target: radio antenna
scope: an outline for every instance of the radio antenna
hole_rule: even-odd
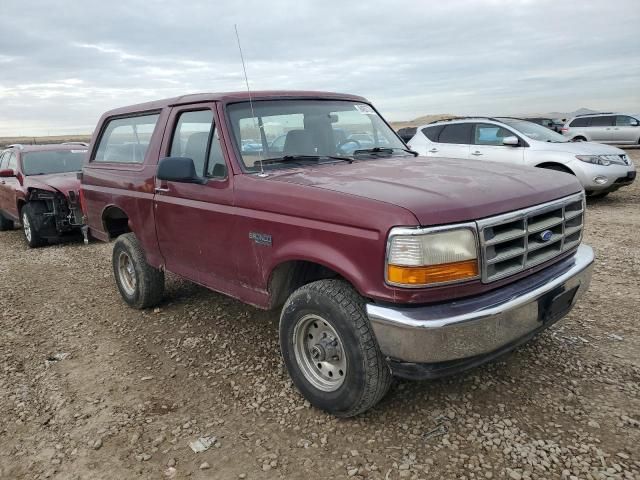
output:
[[[252,96],[249,84],[244,58],[239,35],[237,27],[237,24],[234,24],[234,28],[238,46],[246,85],[247,90],[249,99],[251,113],[253,121],[254,127],[261,134],[260,129],[256,123],[256,119],[253,106]],[[263,162],[260,158],[260,176],[266,176],[263,167]],[[262,152],[260,152],[260,156],[262,157]]]

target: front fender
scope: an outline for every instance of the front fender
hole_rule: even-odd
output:
[[[275,252],[265,270],[267,274],[265,279],[267,282],[277,267],[291,261],[304,261],[311,262],[332,270],[344,278],[356,288],[362,295],[366,295],[366,279],[363,274],[364,269],[359,267],[353,260],[352,256],[346,254],[342,251],[335,247],[322,242],[308,239],[300,240],[296,239],[286,243],[278,248]]]

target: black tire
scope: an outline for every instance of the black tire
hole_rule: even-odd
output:
[[[571,139],[572,142],[586,141],[588,140],[584,137],[582,136],[578,136]]]
[[[164,272],[149,265],[146,260],[142,247],[133,233],[127,233],[118,237],[113,247],[112,264],[116,284],[125,302],[133,308],[142,309],[157,305],[161,301],[164,290]]]
[[[367,317],[363,298],[346,281],[330,279],[313,282],[298,289],[287,300],[283,308],[280,320],[280,343],[284,362],[295,385],[305,398],[315,406],[339,417],[349,417],[357,415],[369,409],[379,402],[388,391],[392,378],[390,369],[381,353]],[[313,384],[305,370],[304,361],[299,361],[300,349],[296,347],[296,339],[302,332],[305,344],[315,342],[316,340],[305,341],[307,337],[314,338],[302,331],[302,325],[311,318],[311,329],[317,316],[321,328],[327,328],[326,319],[334,332],[338,335],[345,364],[344,377],[341,384],[332,391],[325,391]],[[314,367],[305,367],[315,371],[316,357],[313,358]],[[319,334],[318,338],[328,338]],[[321,367],[316,372],[322,372]]]
[[[611,192],[607,191],[605,192],[587,192],[587,197],[593,199],[597,199],[606,197]]]
[[[40,228],[42,224],[42,214],[47,208],[40,202],[31,202],[33,203],[28,203],[22,207],[20,214],[22,225],[22,229],[26,243],[31,248],[37,248],[48,243],[46,239],[41,235]]]
[[[15,226],[13,221],[4,217],[4,216],[1,212],[0,215],[0,231],[2,231],[13,230]]]

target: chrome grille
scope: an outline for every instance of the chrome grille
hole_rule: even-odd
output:
[[[579,245],[582,238],[585,211],[584,194],[580,193],[555,201],[478,221],[478,225],[482,259],[482,282],[491,282],[514,274],[549,260]]]

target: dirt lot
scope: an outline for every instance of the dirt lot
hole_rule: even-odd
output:
[[[111,246],[103,243],[57,245],[28,252],[19,231],[0,233],[0,479],[43,478],[76,479],[182,478],[261,479],[271,478],[464,479],[640,478],[640,181],[631,187],[589,204],[585,241],[594,246],[598,258],[591,291],[566,320],[502,360],[450,379],[421,383],[398,382],[378,407],[356,419],[338,420],[310,407],[293,388],[281,363],[277,341],[278,313],[259,311],[171,276],[164,305],[153,311],[133,311],[124,305],[115,289],[110,266]],[[216,436],[217,442],[206,452],[194,453],[188,443],[202,436]],[[631,152],[640,167],[640,149]]]

